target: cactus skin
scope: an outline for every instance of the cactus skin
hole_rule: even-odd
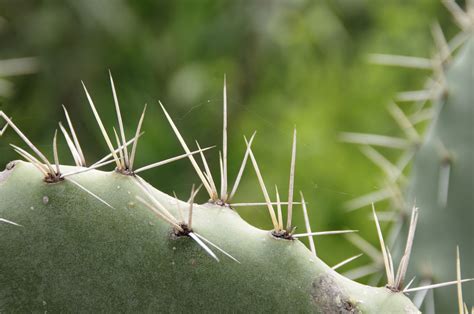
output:
[[[0,217],[16,222],[22,226],[0,223],[0,312],[12,312],[46,311],[53,312],[87,311],[154,312],[257,312],[391,313],[418,313],[416,307],[401,293],[395,293],[385,288],[372,288],[351,281],[338,274],[313,255],[301,242],[275,239],[266,231],[250,226],[233,209],[209,204],[195,205],[193,229],[218,245],[239,260],[241,265],[219,253],[220,263],[212,259],[189,237],[174,237],[170,226],[136,201],[134,196],[143,194],[131,177],[114,172],[92,171],[75,176],[74,180],[100,196],[115,209],[109,208],[67,180],[52,184],[45,183],[39,172],[29,163],[16,161],[13,168],[0,173]],[[173,213],[177,215],[177,203],[175,199],[153,188],[154,196]],[[187,215],[187,203],[180,202],[181,206]],[[66,171],[75,167],[61,167]]]
[[[447,91],[435,106],[436,115],[430,126],[424,141],[416,156],[407,198],[421,209],[412,255],[413,269],[432,277],[435,282],[449,281],[456,277],[455,268],[455,249],[458,244],[461,251],[461,267],[465,276],[472,277],[474,268],[473,232],[474,210],[474,183],[473,179],[474,151],[472,146],[474,142],[473,124],[474,120],[474,35],[466,42],[446,71]],[[448,291],[435,291],[436,310],[442,313],[452,311],[457,296],[453,288]],[[447,203],[445,209],[438,200],[439,194],[438,188],[441,168],[444,162],[451,165]],[[474,304],[474,285],[468,284],[463,287],[465,304]],[[448,151],[448,156],[443,150]],[[444,148],[440,148],[440,142]]]

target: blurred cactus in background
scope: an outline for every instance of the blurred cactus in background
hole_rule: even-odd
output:
[[[342,135],[346,141],[364,144],[361,151],[385,172],[385,185],[383,189],[356,199],[348,203],[349,208],[357,208],[367,203],[389,199],[392,205],[386,215],[395,221],[390,232],[391,244],[395,255],[401,256],[403,248],[403,236],[408,229],[408,214],[411,206],[420,207],[420,215],[411,259],[414,266],[410,274],[418,276],[416,282],[430,284],[448,281],[456,276],[456,270],[454,266],[456,247],[459,246],[462,258],[460,266],[472,276],[474,259],[472,222],[474,218],[473,191],[474,151],[470,143],[474,143],[474,100],[472,90],[474,83],[474,4],[468,2],[465,12],[454,1],[444,1],[445,5],[453,15],[456,23],[462,30],[450,40],[446,40],[439,24],[435,23],[431,29],[436,45],[436,51],[431,59],[425,58],[390,55],[371,55],[372,62],[434,71],[422,89],[398,93],[397,103],[412,103],[408,110],[403,110],[393,102],[387,108],[405,134],[405,138],[381,136],[373,134],[346,133]],[[452,311],[452,305],[457,302],[458,294],[454,290],[429,292],[427,297],[425,290],[414,297],[417,307],[425,302],[425,311],[430,312],[434,309],[443,313]],[[397,163],[393,164],[371,146],[373,145],[401,149],[402,153]],[[469,305],[474,303],[474,288],[469,284],[464,290],[464,302]],[[403,174],[411,159],[415,159],[408,179]]]

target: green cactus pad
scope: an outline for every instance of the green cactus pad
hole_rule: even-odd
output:
[[[474,261],[473,239],[474,205],[474,183],[473,179],[474,171],[474,125],[474,37],[470,37],[456,56],[445,73],[447,84],[445,94],[435,107],[436,114],[425,139],[416,157],[408,194],[410,201],[414,201],[421,211],[412,254],[413,268],[418,274],[423,273],[430,277],[436,282],[452,281],[456,276],[456,248],[458,244],[461,251],[461,267],[467,276],[472,276]],[[457,298],[455,288],[448,291],[435,291],[436,309],[442,312],[451,311]],[[463,287],[464,301],[468,304],[474,304],[474,286],[470,284]]]
[[[409,299],[386,288],[368,287],[351,281],[338,274],[316,257],[299,240],[285,240],[274,238],[269,231],[261,230],[250,225],[229,207],[206,204],[193,206],[193,231],[217,245],[235,258],[237,262],[210,246],[221,261],[214,260],[190,236],[176,236],[171,226],[137,201],[136,196],[144,196],[134,177],[112,172],[90,171],[73,177],[75,184],[68,179],[57,183],[45,183],[40,173],[29,163],[17,161],[0,174],[0,217],[16,224],[0,222],[0,312],[100,312],[284,312],[307,313],[312,312],[335,313],[409,313],[418,312]],[[150,187],[154,197],[174,215],[179,218],[178,203],[176,199]],[[189,204],[180,201],[179,206],[187,216]],[[76,169],[73,167],[61,167],[62,171]],[[77,184],[99,197],[97,199]]]

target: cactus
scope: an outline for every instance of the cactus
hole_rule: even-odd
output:
[[[349,141],[367,144],[381,144],[404,150],[398,165],[394,165],[370,146],[363,146],[363,152],[383,169],[388,176],[386,188],[349,204],[353,208],[363,205],[367,202],[375,201],[389,198],[397,220],[392,229],[391,237],[394,241],[399,234],[404,235],[408,227],[406,210],[415,204],[419,209],[420,216],[417,231],[417,238],[413,245],[412,261],[414,266],[413,270],[422,275],[419,279],[424,285],[452,280],[456,275],[454,264],[455,249],[458,244],[463,253],[462,263],[459,267],[472,273],[474,262],[474,253],[472,249],[472,231],[471,227],[474,210],[472,203],[473,180],[472,179],[474,154],[470,144],[474,141],[472,127],[474,121],[473,108],[474,99],[471,89],[474,83],[473,73],[474,65],[474,41],[473,28],[474,6],[470,2],[465,13],[452,1],[445,1],[446,6],[453,14],[462,31],[448,45],[438,24],[433,27],[433,34],[439,50],[432,60],[419,58],[378,55],[373,56],[374,61],[385,64],[434,69],[434,75],[428,83],[429,87],[424,90],[399,94],[399,101],[413,101],[415,105],[414,113],[409,117],[393,103],[388,108],[407,135],[407,139],[355,134],[345,134],[344,138]],[[470,285],[465,288],[464,300],[459,285],[458,292],[434,292],[434,298],[428,301],[425,308],[428,313],[435,309],[443,313],[452,311],[453,304],[459,303],[460,313],[467,313],[466,304],[474,304],[474,287]],[[420,136],[415,124],[426,119],[426,112],[430,115],[430,120],[426,133]],[[408,181],[401,180],[403,169],[414,154],[413,168]],[[400,243],[391,243],[395,255],[400,256],[402,252]],[[424,294],[420,294],[413,300],[418,307],[423,302]],[[432,108],[425,108],[427,100],[433,103]]]
[[[356,283],[337,273],[335,269],[353,259],[349,259],[331,268],[318,258],[313,242],[309,251],[297,238],[353,232],[348,230],[312,232],[307,221],[307,232],[297,234],[291,220],[293,203],[293,182],[295,174],[296,130],[293,139],[288,202],[281,202],[277,190],[277,203],[271,201],[251,146],[254,136],[248,141],[244,160],[232,190],[227,185],[226,89],[224,84],[224,132],[221,165],[221,193],[218,193],[202,149],[191,151],[162,104],[165,115],[185,150],[185,154],[139,168],[133,164],[145,111],[141,116],[134,138],[129,141],[125,138],[120,110],[113,81],[110,76],[119,124],[119,132],[115,132],[116,146],[112,143],[89,94],[84,86],[90,105],[111,153],[94,164],[86,166],[86,161],[70,118],[64,107],[69,130],[59,125],[75,160],[76,166],[65,166],[60,164],[57,148],[57,130],[53,139],[54,163],[50,161],[1,110],[0,116],[32,150],[33,154],[17,146],[11,145],[26,161],[11,161],[0,175],[0,279],[0,311],[94,311],[237,312],[262,312],[381,313],[418,313],[417,309],[405,295],[402,282],[407,270],[402,269],[397,277],[397,286],[375,288]],[[183,158],[189,158],[211,199],[205,204],[194,204],[194,198],[199,189],[193,189],[186,203],[155,189],[139,176],[140,172]],[[249,157],[257,175],[274,227],[271,231],[257,229],[243,220],[232,208],[239,205],[231,202]],[[288,204],[287,225],[283,225],[282,204]],[[115,162],[115,171],[104,172],[97,169]],[[195,153],[201,156],[204,172],[194,157]],[[301,194],[301,205],[307,218],[306,202]]]
[[[474,218],[474,208],[471,201],[474,187],[472,177],[474,156],[472,147],[468,143],[474,143],[474,134],[472,127],[474,121],[473,108],[474,100],[471,88],[474,84],[474,37],[470,36],[446,71],[446,91],[434,107],[436,115],[416,156],[407,194],[409,202],[416,202],[419,207],[427,209],[420,212],[420,223],[418,227],[417,241],[414,245],[413,259],[418,269],[426,269],[425,276],[436,282],[449,280],[455,274],[452,265],[453,248],[458,244],[463,250],[463,268],[472,271],[474,263],[474,253],[472,249],[472,218]],[[453,294],[435,294],[436,308],[446,311],[453,298]],[[467,288],[465,301],[474,305],[474,289],[470,284]],[[432,232],[437,229],[441,232]]]
[[[74,177],[75,185],[69,180],[51,184],[44,182],[32,164],[18,161],[11,164],[2,174],[0,193],[2,201],[0,214],[19,225],[3,224],[1,230],[2,269],[1,304],[2,311],[98,311],[222,312],[226,311],[327,312],[417,312],[403,293],[395,293],[385,288],[371,288],[350,281],[338,274],[316,257],[298,240],[286,240],[273,236],[270,232],[254,228],[241,219],[231,208],[214,204],[192,205],[192,224],[172,226],[134,199],[134,195],[146,196],[132,176],[125,176],[115,172],[90,171]],[[163,205],[172,216],[179,217],[179,206],[188,218],[190,205],[147,186],[155,201]],[[194,233],[206,244],[215,260],[190,236]],[[104,202],[84,191],[79,185],[93,192]],[[219,251],[207,241],[226,250],[226,254]],[[61,171],[73,171],[74,168],[60,166]]]

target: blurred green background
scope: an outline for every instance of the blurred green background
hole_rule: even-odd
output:
[[[128,136],[133,136],[143,105],[147,102],[148,110],[144,125],[145,134],[139,142],[137,165],[144,165],[182,153],[180,146],[158,105],[158,99],[165,105],[190,145],[196,138],[202,146],[219,145],[207,154],[213,173],[218,174],[218,151],[221,145],[223,75],[227,75],[229,111],[229,178],[234,180],[245,149],[242,135],[258,131],[253,147],[269,191],[277,184],[284,200],[287,196],[292,129],[296,125],[298,132],[296,190],[302,190],[308,202],[313,230],[358,229],[363,237],[377,245],[375,226],[369,218],[369,207],[347,214],[342,203],[375,189],[381,184],[381,172],[364,157],[355,146],[339,142],[337,134],[342,131],[373,132],[396,136],[400,131],[384,108],[397,91],[419,89],[430,73],[372,65],[367,62],[367,54],[375,52],[429,57],[434,48],[430,32],[430,25],[438,19],[449,39],[457,31],[441,3],[433,0],[401,1],[340,0],[326,1],[297,0],[279,1],[216,0],[144,1],[96,0],[42,1],[0,0],[0,59],[35,56],[39,68],[35,74],[10,77],[0,99],[0,106],[48,156],[52,156],[52,138],[60,120],[65,121],[60,104],[68,107],[89,163],[106,154],[106,146],[91,112],[81,85],[84,80],[108,129],[117,124],[107,70],[112,70]],[[183,200],[198,178],[187,159],[145,173],[144,177],[167,194],[175,191]],[[319,256],[331,265],[358,253],[356,248],[339,235],[316,238]],[[249,163],[235,201],[262,201],[263,197],[253,170]],[[244,218],[262,228],[271,228],[267,208],[237,209]],[[18,158],[7,143],[23,144],[10,129],[0,141],[0,164]],[[66,145],[61,138],[59,155],[63,163],[73,163]],[[304,230],[301,209],[297,206],[295,223]],[[369,257],[363,257],[344,269],[367,263]],[[206,201],[205,193],[200,193],[200,201]]]

